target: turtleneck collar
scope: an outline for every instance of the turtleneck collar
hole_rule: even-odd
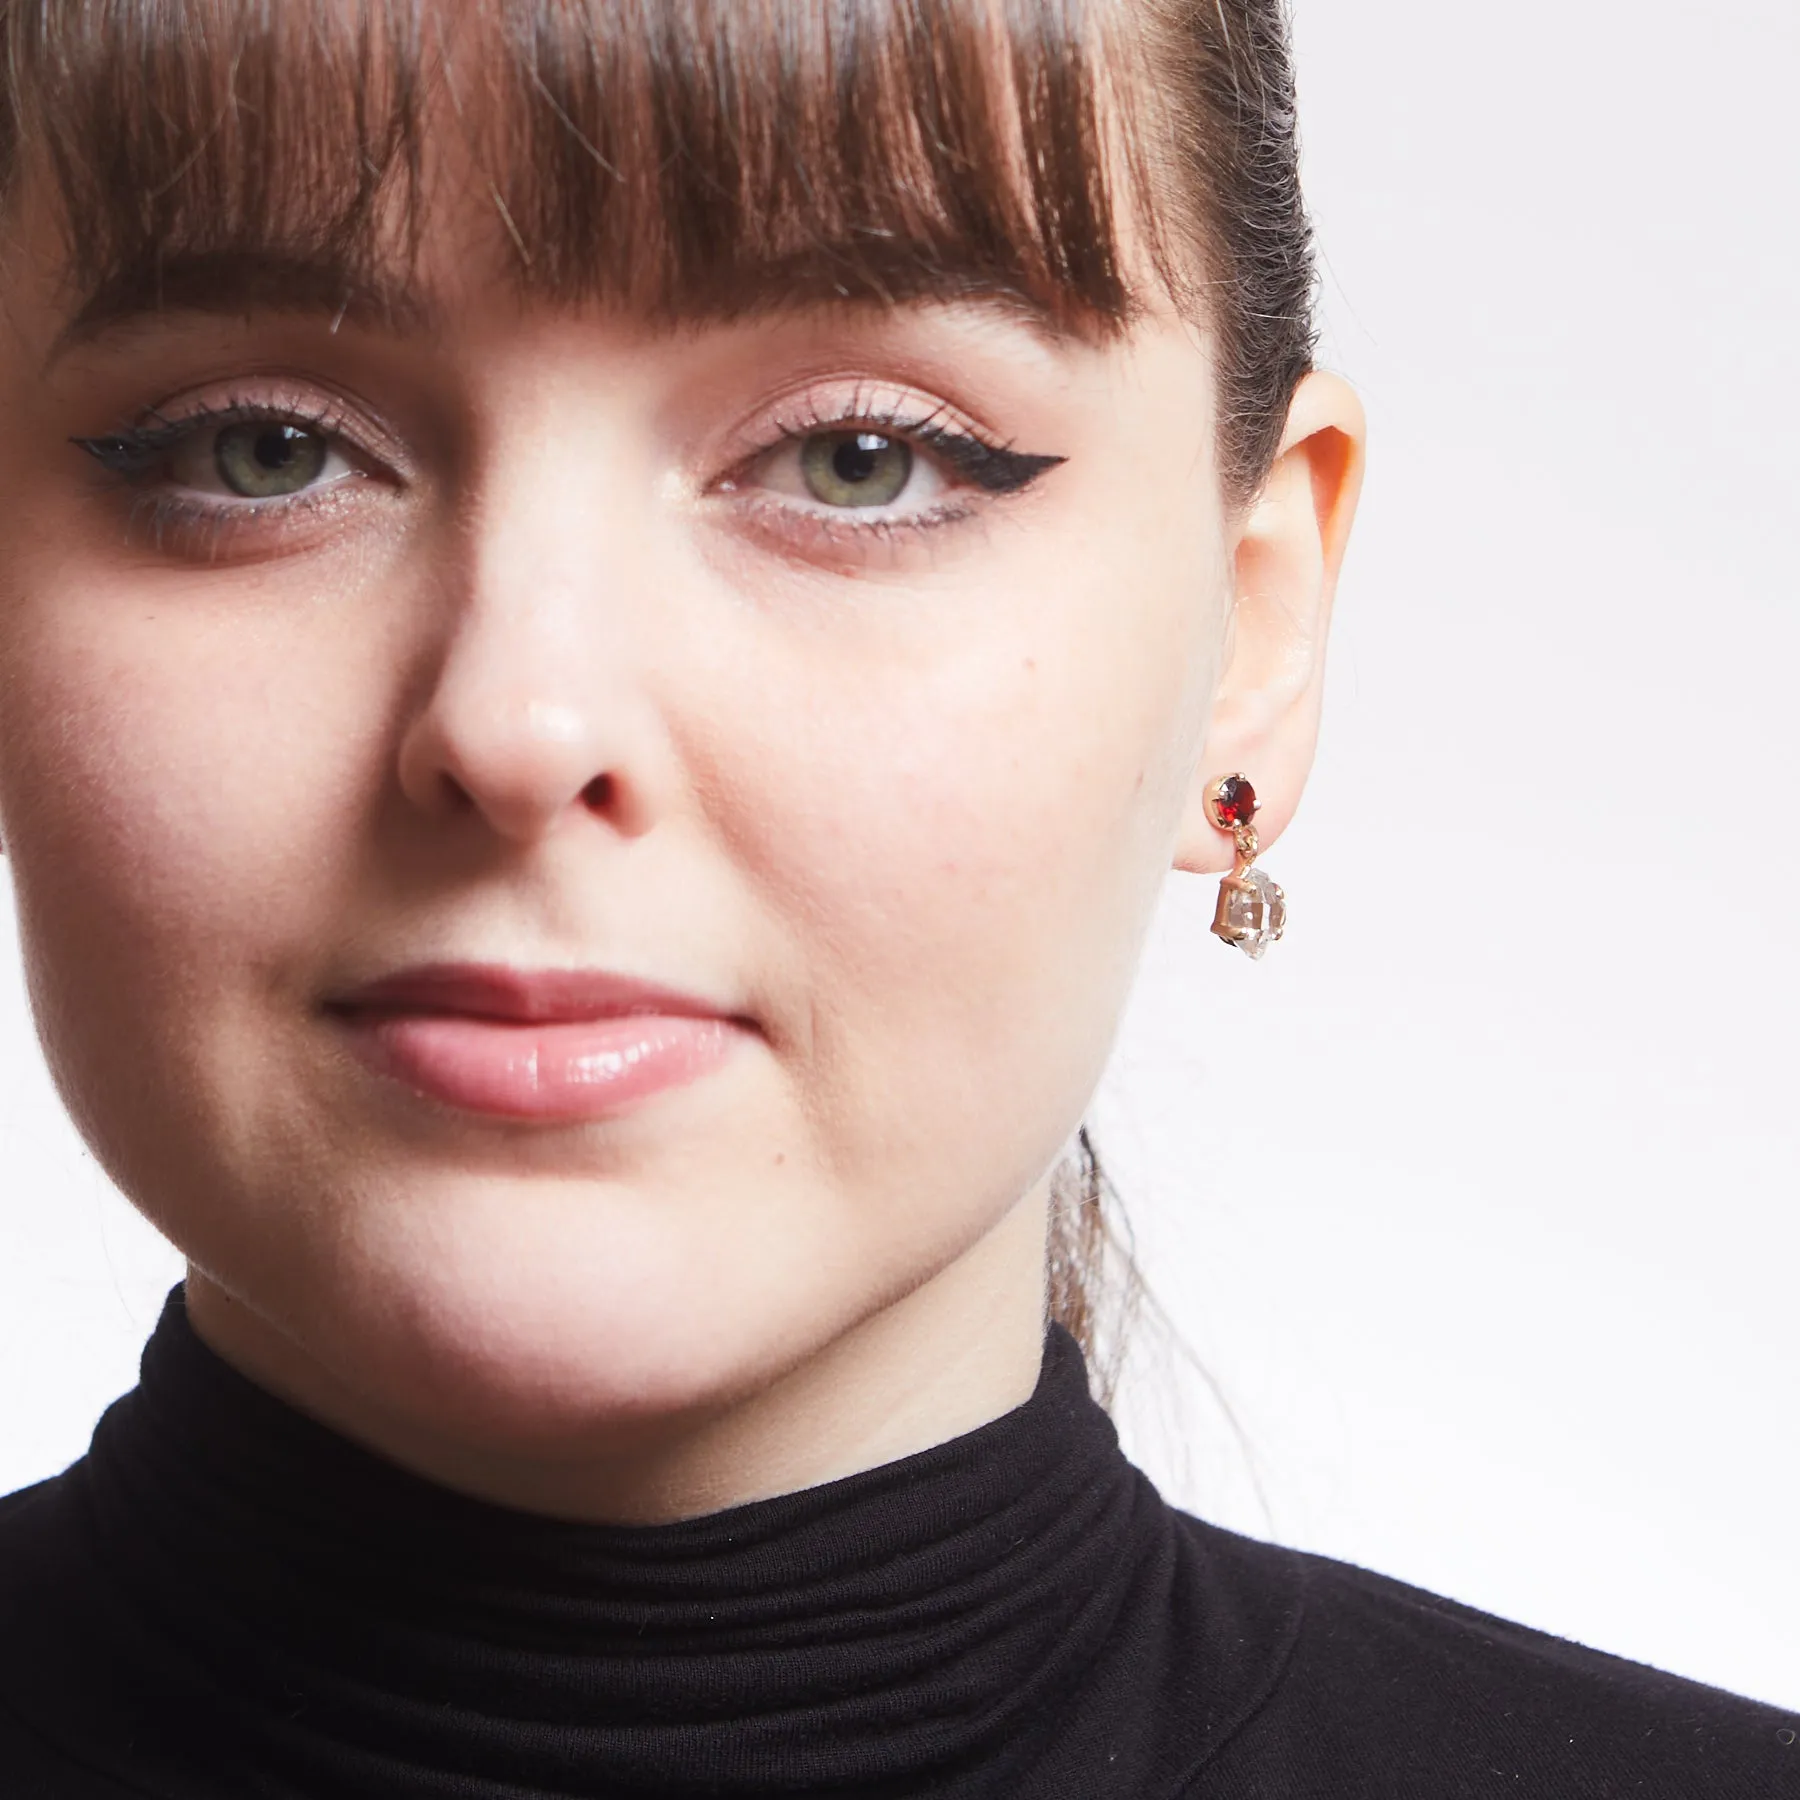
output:
[[[1094,1731],[1095,1673],[1121,1635],[1143,1638],[1142,1607],[1168,1608],[1176,1559],[1174,1517],[1122,1455],[1071,1337],[1053,1327],[1032,1398],[993,1423],[921,1454],[822,1486],[673,1525],[607,1527],[556,1522],[463,1497],[393,1467],[273,1398],[223,1362],[193,1332],[177,1287],[145,1352],[140,1386],[108,1410],[63,1499],[72,1527],[58,1535],[42,1591],[77,1606],[93,1689],[130,1714],[130,1774],[153,1791],[197,1795],[195,1743],[208,1743],[220,1793],[428,1800],[523,1800],[527,1795],[1012,1794],[1070,1731]],[[68,1716],[64,1685],[17,1666],[3,1673],[21,1710],[51,1737],[99,1729]]]

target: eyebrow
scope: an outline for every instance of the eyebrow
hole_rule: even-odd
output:
[[[46,370],[72,352],[166,313],[246,317],[261,314],[322,317],[331,320],[334,332],[344,322],[397,334],[432,333],[441,328],[441,310],[412,283],[329,256],[289,255],[264,248],[145,258],[112,271],[84,298],[57,335],[45,359]]]
[[[326,253],[294,255],[259,246],[145,258],[115,269],[87,294],[58,333],[45,359],[46,371],[72,352],[169,314],[248,318],[258,315],[314,317],[390,335],[436,335],[445,328],[444,306],[410,279]],[[790,312],[809,305],[890,306],[926,302],[972,305],[1024,328],[1052,350],[1095,339],[1094,321],[1078,321],[1024,285],[981,270],[949,267],[896,250],[890,265],[854,287],[845,285],[846,261],[818,247],[802,257],[731,266],[702,294],[675,296],[658,313],[669,324],[720,322]]]

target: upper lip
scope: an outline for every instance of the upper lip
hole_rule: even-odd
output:
[[[437,963],[406,968],[331,997],[328,1005],[335,1010],[370,1009],[431,1012],[527,1023],[588,1021],[607,1017],[651,1014],[727,1018],[729,1012],[703,999],[648,981],[603,970],[525,970],[497,964]]]

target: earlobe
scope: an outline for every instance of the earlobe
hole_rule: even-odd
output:
[[[1208,816],[1207,796],[1222,775],[1247,772],[1260,798],[1259,831],[1264,847],[1275,840],[1295,811],[1313,758],[1321,702],[1326,640],[1337,582],[1363,475],[1366,425],[1355,391],[1333,374],[1313,373],[1296,389],[1280,449],[1266,483],[1243,517],[1233,557],[1235,597],[1227,628],[1224,668],[1178,838],[1175,867],[1196,872],[1219,872],[1233,866],[1234,846]]]

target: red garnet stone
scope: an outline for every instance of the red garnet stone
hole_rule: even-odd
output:
[[[1254,789],[1250,782],[1242,776],[1234,775],[1222,780],[1215,792],[1215,810],[1222,826],[1230,830],[1249,825],[1257,813],[1258,806]]]

